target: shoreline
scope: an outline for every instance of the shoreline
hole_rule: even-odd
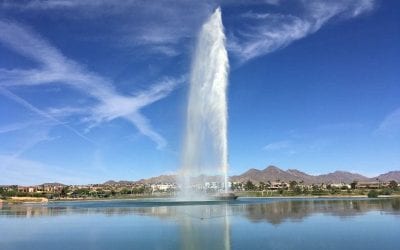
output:
[[[176,198],[176,196],[172,196],[168,197],[164,196],[162,197],[143,197],[121,198],[95,199],[81,199],[83,198],[75,199],[65,199],[49,200],[45,198],[41,199],[28,199],[32,197],[18,197],[18,199],[0,200],[0,203],[10,205],[33,204],[44,204],[71,202],[102,202],[125,201],[136,201],[157,199],[162,200],[166,200]],[[400,195],[381,195],[376,198],[370,198],[366,195],[339,195],[333,196],[334,195],[311,196],[272,196],[268,197],[246,196],[239,196],[238,199],[272,199],[270,200],[279,199],[302,199],[306,200],[317,199],[370,199],[385,199],[400,198]]]
[[[273,196],[267,197],[247,196],[239,196],[239,198],[243,198],[260,199],[316,199],[320,198],[325,199],[341,199],[350,198],[348,199],[355,198],[362,198],[373,199],[392,198],[400,198],[400,195],[381,195],[375,198],[370,198],[366,195],[362,195],[344,196],[331,196],[327,195],[329,196]]]

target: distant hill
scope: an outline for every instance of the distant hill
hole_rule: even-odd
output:
[[[322,175],[315,176],[315,179],[317,183],[350,183],[356,180],[357,181],[367,181],[370,179],[369,178],[359,174],[343,171],[335,171],[335,172]]]
[[[176,175],[159,175],[161,176],[154,177],[147,179],[142,179],[136,182],[148,184],[165,183],[175,183],[176,181]]]
[[[159,175],[161,176],[154,177],[147,179],[142,179],[136,182],[139,183],[149,184],[164,183],[176,183],[177,181],[177,176],[175,175]],[[218,181],[220,180],[220,176],[211,176],[201,175],[191,179],[192,183],[201,183],[209,181],[209,182]]]
[[[123,181],[125,180],[118,181],[111,180],[104,182],[103,185],[111,185],[109,186],[116,185],[126,185],[134,183],[134,181]]]
[[[272,182],[281,181],[288,182],[292,181],[303,182],[306,184],[331,183],[350,183],[354,181],[374,181],[378,178],[379,180],[387,182],[393,180],[394,180],[400,183],[400,171],[393,171],[371,178],[362,175],[357,173],[353,173],[345,171],[336,171],[332,173],[317,175],[311,175],[300,171],[296,169],[283,170],[275,166],[269,166],[262,170],[253,168],[239,175],[231,176],[229,179],[234,182],[245,182],[249,180],[255,183],[264,182]],[[176,183],[176,175],[160,175],[160,176],[134,181],[115,181],[111,180],[104,183],[106,185],[112,185],[138,183],[150,184],[163,183]],[[211,181],[218,181],[217,176],[200,176],[194,179],[194,182]]]
[[[44,183],[40,185],[42,186],[65,186],[67,185],[60,183],[54,182],[52,183]]]
[[[382,174],[375,178],[374,179],[378,178],[379,180],[387,182],[393,180],[398,181],[396,182],[400,182],[400,171],[392,171],[384,174]]]
[[[230,177],[230,180],[236,182],[244,182],[248,180],[250,180],[253,182],[257,182],[278,181],[276,180],[283,181],[289,181],[294,180],[299,181],[303,179],[301,177],[286,171],[284,171],[274,166],[270,166],[262,170],[254,169],[251,169],[240,175]],[[297,175],[300,175],[300,171],[299,174]]]
[[[256,183],[261,182],[271,182],[282,181],[287,182],[291,181],[304,182],[305,184],[320,183],[350,183],[355,180],[360,181],[368,181],[369,178],[356,173],[352,173],[344,171],[334,171],[336,172],[320,175],[311,175],[300,171],[295,169],[290,169],[286,171],[282,170],[275,166],[269,166],[263,170],[252,169],[240,175],[234,176],[231,177],[231,181],[240,182],[249,180]]]

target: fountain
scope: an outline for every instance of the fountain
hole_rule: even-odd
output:
[[[228,166],[227,133],[227,92],[229,64],[227,52],[225,46],[225,36],[221,16],[221,10],[218,8],[203,25],[200,31],[192,62],[188,103],[186,131],[183,148],[182,165],[179,175],[179,182],[181,189],[181,193],[180,197],[184,199],[202,199],[204,192],[199,192],[193,191],[199,183],[202,184],[213,176],[213,183],[218,183],[219,187],[219,191],[223,190],[225,194],[220,196],[227,198],[231,196],[228,192],[228,179],[227,174]],[[200,184],[197,189],[202,189]]]

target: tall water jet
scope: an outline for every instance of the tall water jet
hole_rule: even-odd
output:
[[[227,52],[225,46],[225,36],[221,16],[221,11],[219,7],[203,25],[199,34],[197,44],[192,61],[189,96],[188,100],[186,134],[184,138],[182,166],[180,173],[180,184],[182,191],[182,195],[186,198],[194,198],[192,190],[195,180],[201,182],[204,176],[220,176],[219,183],[222,183],[225,193],[228,189],[228,181],[227,177],[228,163],[227,134],[227,92],[229,64]]]

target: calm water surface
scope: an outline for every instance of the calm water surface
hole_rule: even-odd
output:
[[[224,202],[178,203],[180,202],[151,200],[131,201],[82,202],[61,202],[44,205],[0,205],[0,250],[16,249],[20,250],[29,249],[60,249],[200,249],[353,249],[400,249],[400,199],[240,199],[228,203]]]

